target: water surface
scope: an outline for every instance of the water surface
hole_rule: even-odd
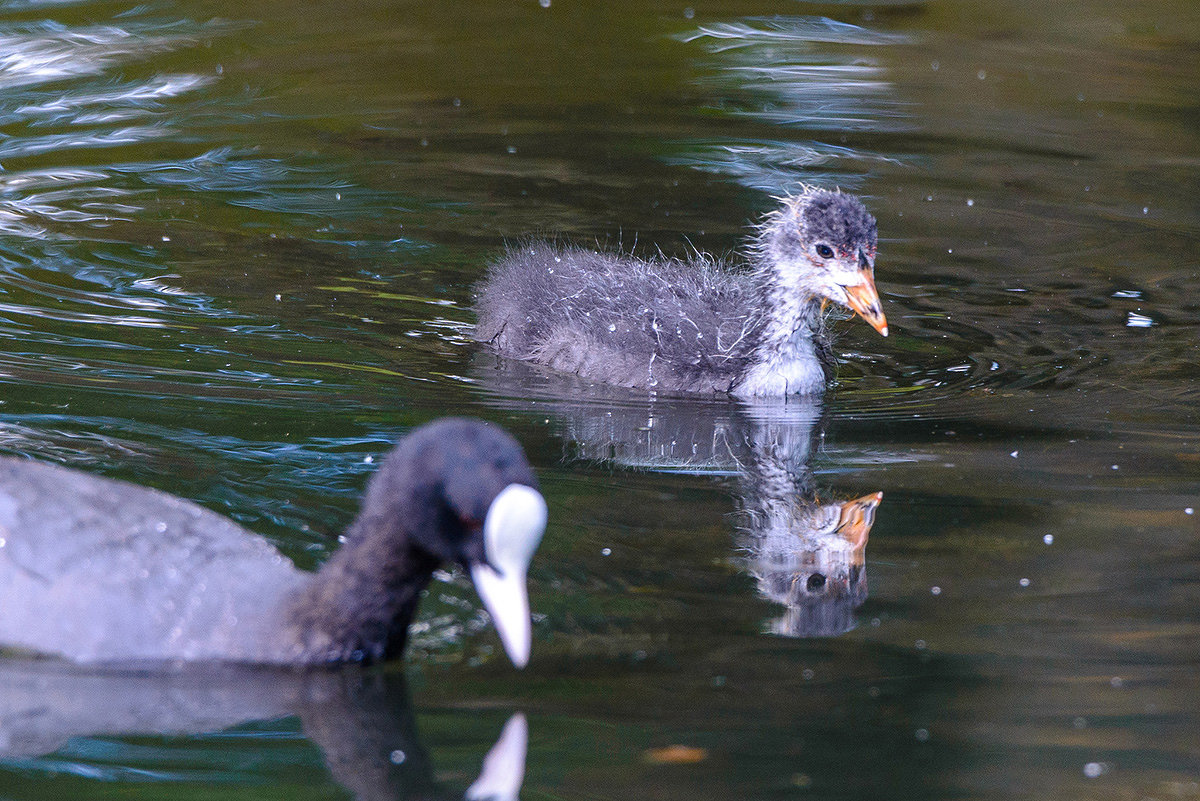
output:
[[[0,7],[0,447],[167,489],[236,518],[309,567],[331,552],[376,456],[397,433],[444,413],[479,415],[510,427],[531,453],[550,503],[552,523],[530,579],[536,620],[533,664],[521,675],[510,670],[464,577],[443,574],[426,600],[406,665],[330,689],[257,676],[136,676],[117,685],[50,666],[6,666],[0,722],[0,797],[461,798],[514,711],[529,719],[523,798],[1191,798],[1199,796],[1200,431],[1195,384],[1200,173],[1200,13],[1191,2],[948,2],[520,4],[123,2],[3,2]],[[839,380],[825,403],[744,404],[618,393],[494,360],[469,343],[471,287],[504,243],[534,234],[678,254],[697,248],[735,257],[753,221],[802,181],[859,192],[880,221],[878,280],[892,334],[885,340],[856,320],[838,324]],[[859,554],[831,533],[822,508],[883,492]],[[22,705],[30,681],[72,704]]]

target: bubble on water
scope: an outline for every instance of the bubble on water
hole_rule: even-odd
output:
[[[1054,534],[1046,534],[1043,538],[1044,544],[1049,545],[1053,544],[1054,540]]]
[[[612,552],[611,548],[607,547],[603,548],[602,547],[601,554],[604,556],[610,556]]]
[[[392,764],[398,765],[402,764],[406,761],[407,757],[406,753],[402,750],[396,749],[389,754],[389,759]]]
[[[1031,582],[1029,578],[1024,578],[1024,577],[1019,580],[1019,585],[1024,588],[1029,587]]]
[[[930,591],[932,595],[936,596],[940,595],[942,591],[940,586],[932,586]]]
[[[927,729],[923,728],[918,728],[914,733],[915,738],[920,742],[925,742],[929,740],[930,735]]]
[[[1097,762],[1089,762],[1084,765],[1083,770],[1084,775],[1088,778],[1097,778],[1107,772],[1108,768],[1105,763]]]

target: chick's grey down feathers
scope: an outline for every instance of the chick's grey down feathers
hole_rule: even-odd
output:
[[[509,252],[480,290],[478,339],[489,342],[502,354],[611,384],[695,392],[728,391],[751,359],[763,322],[753,283],[707,259],[688,262],[664,259],[647,260],[573,247],[534,242]]]
[[[809,187],[802,195],[785,199],[781,208],[767,216],[749,247],[749,265],[740,269],[700,254],[687,261],[662,257],[650,259],[535,241],[510,249],[478,287],[476,340],[487,343],[503,356],[529,361],[604,383],[662,391],[698,393],[735,392],[756,367],[791,360],[800,352],[809,362],[808,392],[820,392],[832,375],[834,359],[823,321],[815,271],[813,249],[818,242],[849,258],[875,258],[876,222],[856,197]]]

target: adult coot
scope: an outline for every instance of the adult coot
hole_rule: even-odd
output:
[[[476,339],[490,344],[503,356],[536,362],[599,382],[671,392],[728,392],[741,397],[821,393],[835,363],[821,312],[826,299],[851,308],[886,337],[887,325],[873,279],[877,242],[877,224],[857,197],[807,186],[801,194],[783,199],[782,207],[765,218],[752,242],[750,270],[734,273],[705,255],[686,261],[660,258],[651,260],[537,242],[510,250],[478,287]]]
[[[358,516],[343,536],[343,544],[315,574],[299,570],[265,539],[200,506],[165,493],[41,462],[0,457],[0,645],[92,663],[156,660],[223,661],[306,665],[387,659],[400,656],[420,594],[439,563],[460,563],[469,570],[513,663],[520,668],[528,662],[531,636],[525,571],[546,527],[546,506],[533,473],[518,443],[506,432],[477,420],[446,418],[418,428],[402,438],[370,481]]]

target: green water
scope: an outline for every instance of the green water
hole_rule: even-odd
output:
[[[512,713],[529,718],[523,799],[891,798],[1168,799],[1200,797],[1200,427],[1196,381],[1200,262],[1200,8],[1193,2],[971,2],[423,3],[8,2],[0,13],[0,448],[167,489],[236,518],[309,567],[334,549],[376,455],[407,428],[446,413],[478,415],[510,427],[529,451],[549,500],[552,522],[531,573],[535,656],[523,674],[507,666],[467,581],[444,575],[423,606],[413,651],[402,668],[310,686],[299,676],[81,676],[23,663],[0,671],[0,798],[461,798]],[[884,340],[858,320],[838,324],[839,381],[823,406],[637,396],[498,363],[469,343],[471,287],[504,243],[534,234],[672,253],[736,251],[756,217],[802,180],[859,192],[880,222],[877,280],[892,334]],[[784,527],[821,503],[884,494],[849,600],[827,603],[827,636],[777,592],[794,574],[766,569],[788,546],[765,510],[797,497]]]

